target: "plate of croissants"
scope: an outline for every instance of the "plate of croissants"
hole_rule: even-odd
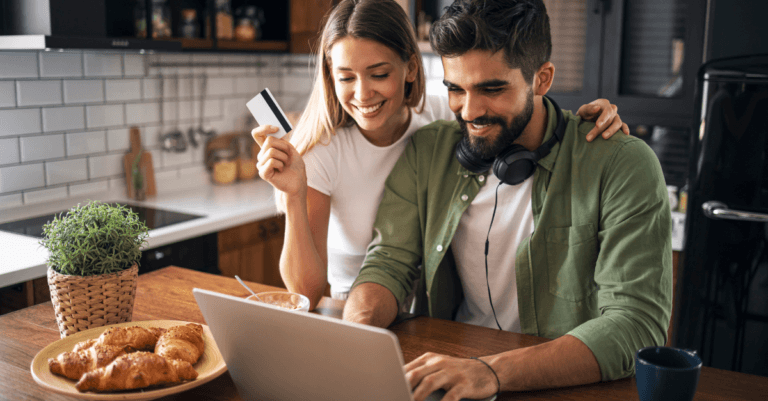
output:
[[[226,371],[226,366],[209,329],[206,325],[181,321],[163,320],[153,320],[122,323],[95,328],[76,333],[53,343],[41,350],[32,361],[31,370],[34,380],[40,385],[51,391],[82,399],[117,400],[147,400],[166,396],[196,387],[214,379]]]

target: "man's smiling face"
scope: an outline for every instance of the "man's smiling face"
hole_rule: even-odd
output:
[[[494,157],[520,137],[528,125],[534,110],[532,85],[525,80],[519,68],[511,69],[504,59],[503,52],[493,53],[481,50],[471,50],[459,56],[442,59],[445,73],[444,83],[448,89],[450,109],[455,113],[464,133],[464,141],[468,142],[470,152],[481,158],[486,159]]]

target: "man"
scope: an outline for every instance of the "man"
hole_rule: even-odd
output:
[[[555,68],[550,61],[551,43],[548,18],[542,0],[456,0],[431,29],[432,48],[442,57],[450,104],[458,122],[436,122],[418,131],[389,176],[376,220],[374,238],[343,313],[348,320],[385,327],[393,322],[416,277],[422,277],[417,295],[431,316],[555,339],[542,345],[485,356],[477,360],[425,354],[405,366],[417,401],[439,388],[447,389],[446,400],[487,397],[497,392],[568,386],[626,377],[634,373],[633,355],[641,347],[664,344],[671,312],[671,216],[661,167],[651,149],[640,139],[621,135],[588,145],[584,135],[594,126],[567,112],[559,119],[552,102],[544,98],[554,79]],[[507,153],[512,143],[534,153],[533,174],[515,185],[499,184],[500,180],[488,171],[488,164],[459,162],[458,158],[491,163],[497,155]],[[502,175],[504,168],[493,167],[494,173]]]

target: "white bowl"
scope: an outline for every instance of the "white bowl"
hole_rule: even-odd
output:
[[[252,294],[246,298],[248,300],[265,303],[291,310],[307,312],[310,304],[309,300],[306,296],[296,293],[281,291],[274,291],[272,292],[265,292],[257,293],[255,298]]]

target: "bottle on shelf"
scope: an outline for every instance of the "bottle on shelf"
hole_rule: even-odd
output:
[[[156,39],[170,37],[172,36],[171,29],[171,12],[167,0],[152,0],[152,37]]]
[[[234,31],[233,16],[230,1],[228,0],[216,0],[216,39],[232,40],[234,36]]]
[[[181,32],[181,36],[184,38],[197,38],[198,36],[197,9],[183,9],[181,13],[182,17]]]

